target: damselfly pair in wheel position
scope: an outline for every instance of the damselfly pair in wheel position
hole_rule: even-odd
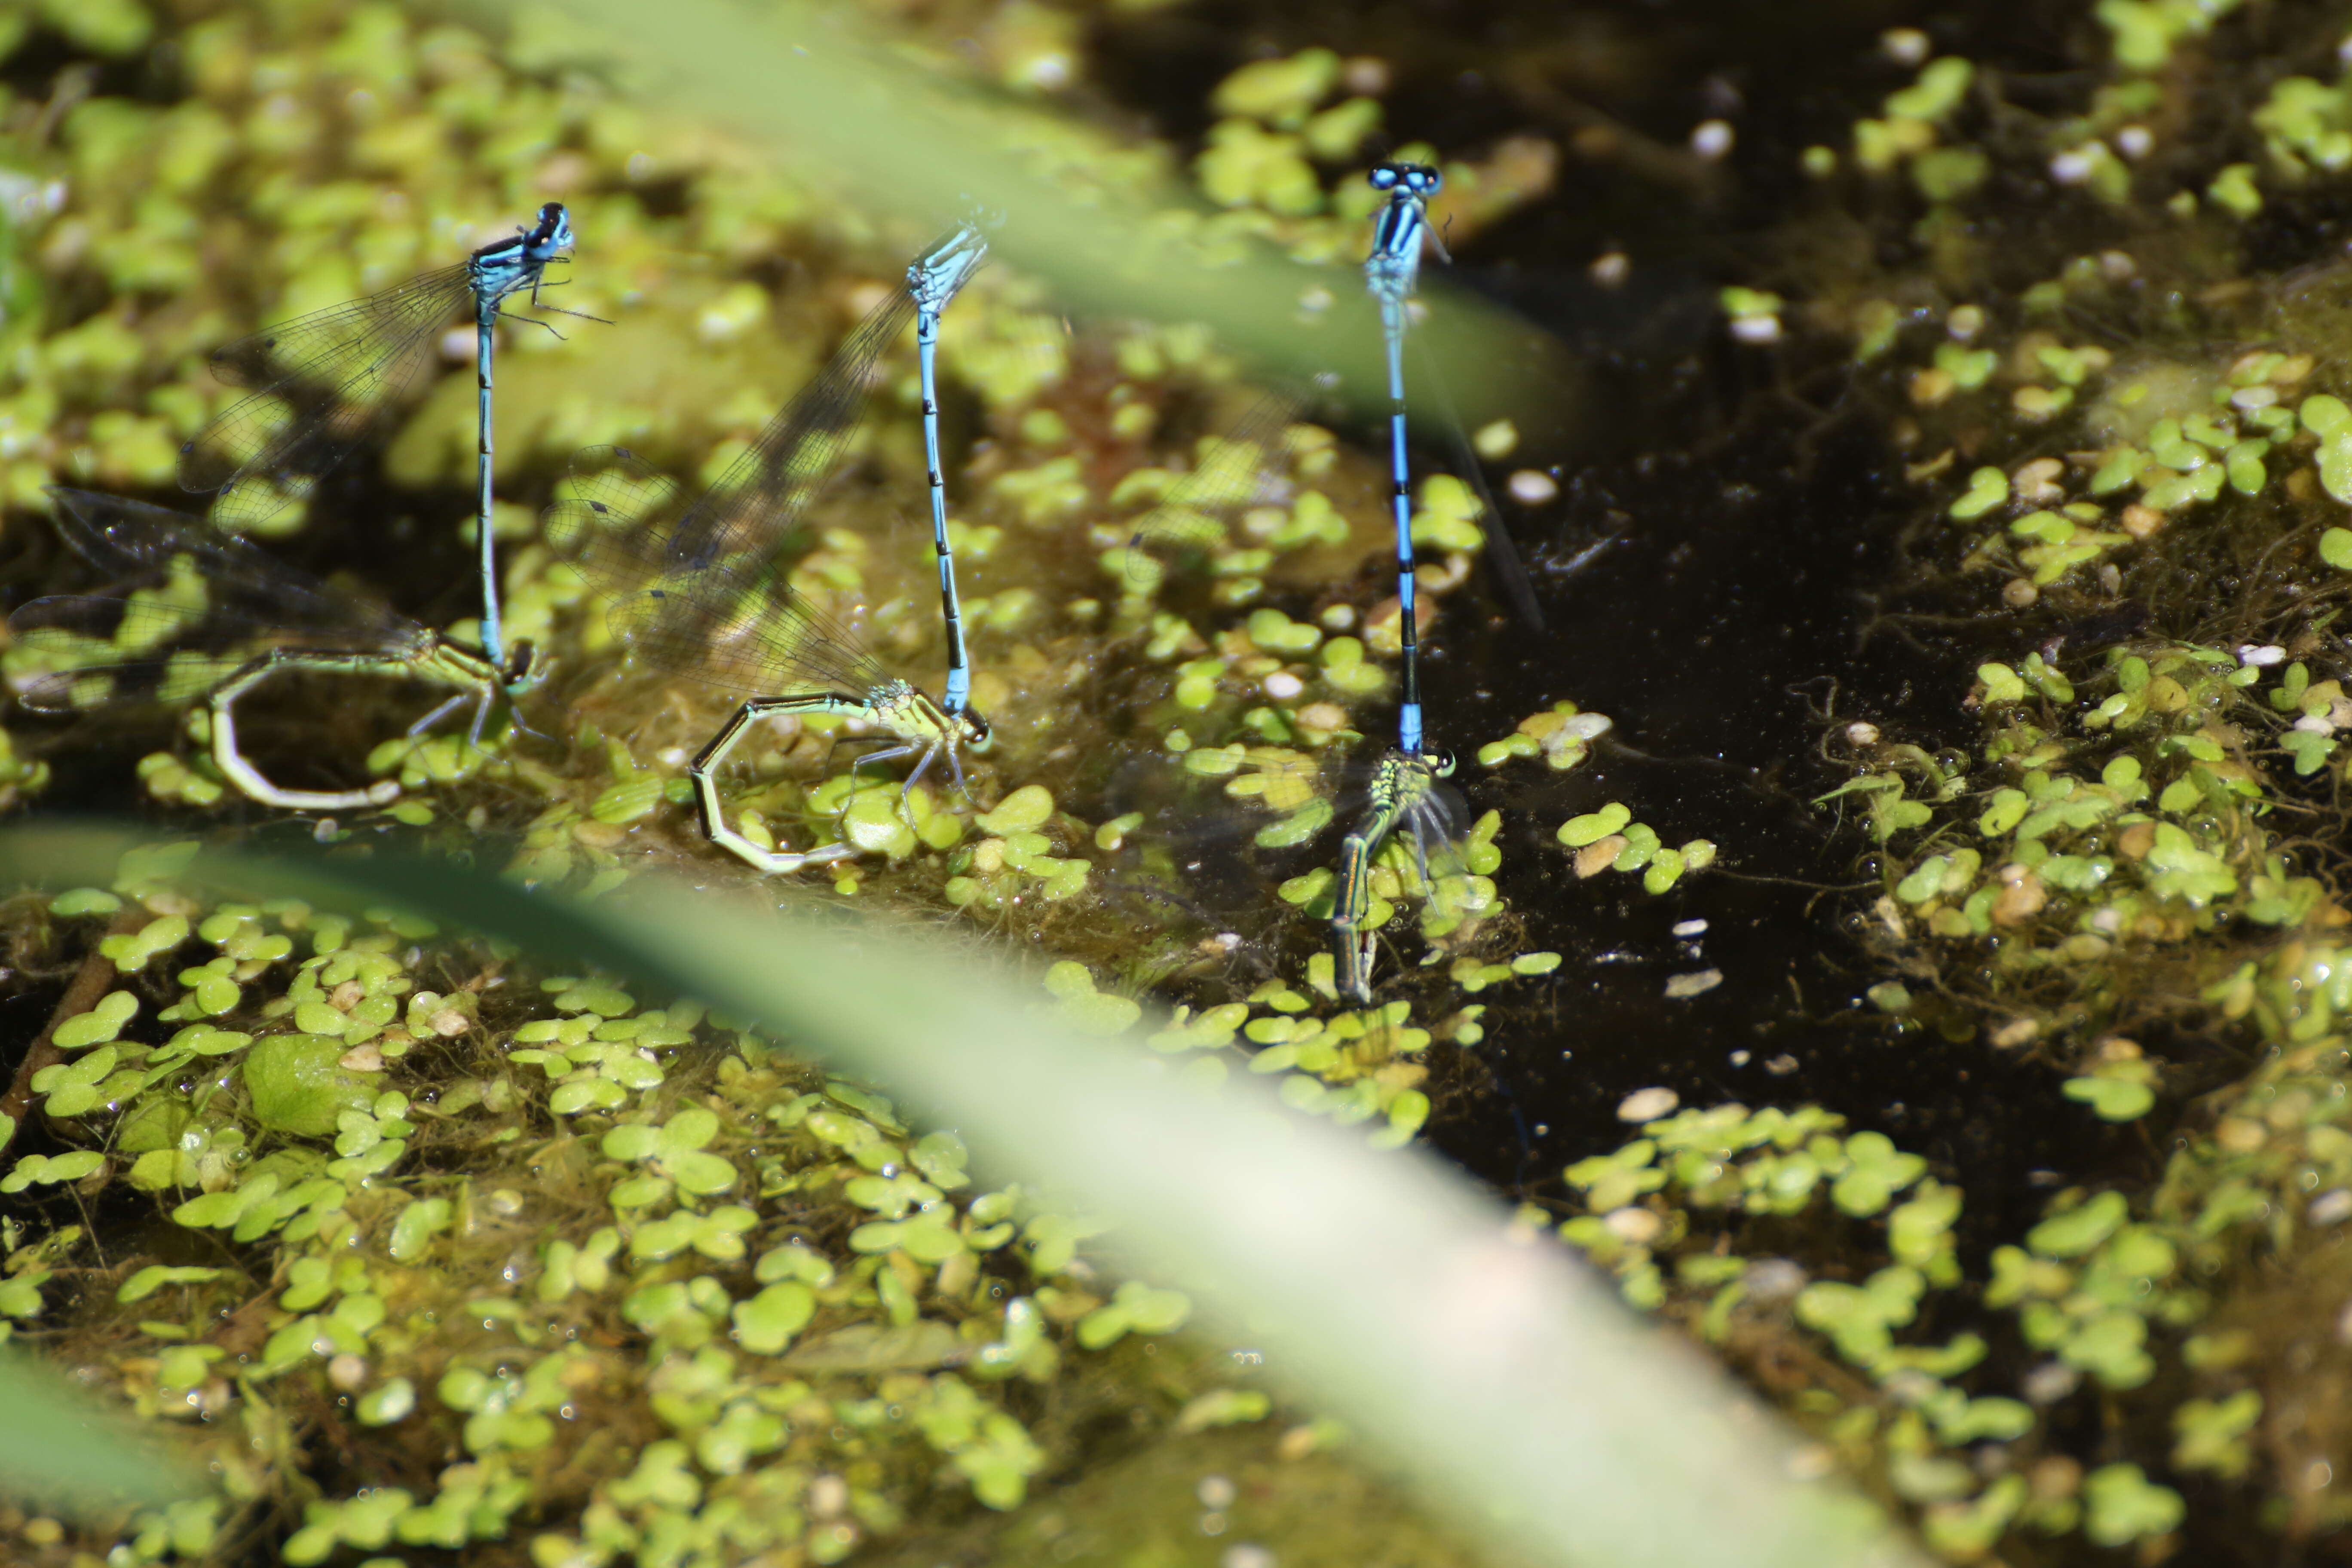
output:
[[[709,837],[762,870],[781,871],[851,854],[846,845],[779,851],[730,827],[720,807],[715,772],[759,717],[782,711],[862,718],[919,758],[908,789],[943,755],[961,784],[960,750],[985,743],[987,723],[969,709],[971,680],[946,521],[934,358],[940,316],[987,254],[985,237],[965,223],[918,258],[908,277],[708,492],[692,504],[625,447],[593,448],[575,458],[567,489],[547,516],[549,538],[615,605],[614,628],[656,663],[751,696],[691,768]],[[86,494],[67,498],[70,537],[111,567],[215,578],[233,585],[217,605],[179,605],[167,595],[136,595],[105,622],[94,600],[47,601],[19,615],[25,632],[106,637],[115,675],[96,667],[37,677],[31,699],[54,706],[158,690],[210,695],[221,771],[259,800],[304,807],[378,803],[394,785],[327,795],[273,786],[236,752],[234,701],[274,671],[290,667],[416,674],[475,695],[477,737],[496,702],[530,678],[529,649],[504,659],[489,522],[493,327],[502,301],[528,288],[536,305],[544,270],[572,239],[563,209],[551,203],[536,226],[446,271],[236,344],[216,356],[226,376],[260,387],[191,442],[183,456],[185,484],[224,489],[219,515],[250,523],[311,490],[407,381],[456,305],[470,300],[478,331],[480,428],[477,528],[483,554],[484,649],[478,654],[320,588],[234,541],[174,542],[164,517]],[[856,426],[879,361],[912,316],[918,331],[925,443],[949,666],[941,701],[886,673],[848,630],[793,591],[776,560]],[[1331,921],[1341,984],[1351,996],[1369,995],[1370,868],[1387,840],[1405,830],[1425,873],[1430,851],[1454,835],[1439,783],[1452,762],[1425,741],[1418,662],[1419,623],[1404,385],[1406,327],[1439,174],[1419,164],[1384,164],[1370,178],[1386,195],[1365,271],[1386,347],[1402,686],[1397,743],[1374,768],[1365,813],[1347,837]],[[1530,623],[1541,620],[1500,520],[1489,508],[1486,532],[1503,587]],[[230,629],[248,645],[241,658],[226,649]],[[261,600],[287,606],[272,621]]]
[[[1339,988],[1355,1001],[1369,1002],[1376,934],[1370,925],[1372,868],[1383,847],[1402,830],[1426,889],[1439,885],[1430,865],[1435,854],[1443,869],[1458,865],[1459,816],[1442,782],[1455,771],[1452,754],[1430,743],[1425,730],[1419,667],[1419,604],[1406,390],[1407,330],[1424,247],[1444,251],[1426,208],[1444,183],[1437,169],[1394,162],[1375,166],[1369,181],[1388,198],[1377,215],[1364,276],[1381,326],[1385,363],[1400,664],[1397,740],[1370,771],[1361,814],[1345,837],[1329,921]],[[1228,538],[1227,514],[1245,512],[1286,489],[1286,479],[1264,475],[1257,465],[1278,461],[1293,444],[1294,420],[1336,381],[1327,375],[1318,386],[1280,390],[1260,402],[1233,436],[1205,450],[1194,473],[1144,518],[1129,545],[1130,570],[1144,583],[1157,582],[1165,559],[1194,552]],[[1541,630],[1542,614],[1468,441],[1450,417],[1444,424],[1463,480],[1477,497],[1487,554],[1499,587],[1529,629]],[[1432,365],[1428,379],[1441,406],[1446,403]]]
[[[985,744],[986,722],[967,710],[970,679],[947,536],[934,358],[940,316],[986,254],[985,238],[967,223],[910,267],[908,288],[879,306],[709,494],[681,511],[676,489],[622,448],[593,448],[574,462],[571,495],[550,511],[550,532],[598,586],[620,597],[615,624],[659,663],[760,695],[709,747],[695,769],[710,837],[767,871],[849,854],[842,845],[797,856],[760,847],[725,824],[711,774],[753,719],[772,711],[827,711],[867,718],[924,752],[916,779],[942,749],[961,781],[956,746]],[[129,595],[56,597],[24,607],[11,623],[41,669],[21,682],[28,706],[58,710],[142,699],[210,699],[214,755],[225,777],[258,801],[291,809],[347,809],[386,803],[399,793],[394,781],[341,793],[292,790],[270,783],[237,750],[233,705],[256,685],[284,669],[413,676],[476,695],[475,744],[494,706],[521,690],[534,673],[527,644],[503,663],[310,579],[235,536],[208,535],[163,510],[85,492],[58,492],[61,532],[108,573],[150,583]],[[528,286],[572,237],[562,208],[551,204],[537,228],[444,272],[230,346],[215,357],[230,379],[275,381],[224,414],[183,449],[184,482],[225,490],[215,514],[250,525],[311,490],[415,371],[421,344],[465,290],[474,298],[481,333],[481,486],[486,643],[499,625],[489,550],[489,328],[499,300]],[[834,468],[861,413],[878,358],[899,338],[910,313],[917,322],[934,529],[950,662],[945,706],[883,673],[846,629],[808,605],[773,570],[772,555]]]
[[[887,297],[849,335],[821,374],[792,399],[709,489],[688,505],[683,489],[625,447],[593,447],[575,456],[562,495],[543,519],[548,540],[599,595],[611,599],[614,633],[659,667],[746,696],[731,718],[689,765],[705,836],[763,872],[788,872],[856,854],[846,842],[796,851],[761,842],[729,822],[718,789],[718,770],[757,722],[774,714],[827,714],[863,721],[897,743],[852,766],[915,754],[902,802],[940,757],[962,789],[961,750],[986,747],[989,724],[968,705],[971,679],[947,524],[935,366],[939,319],[987,255],[985,236],[967,221],[936,242],[908,267],[906,288]],[[864,411],[880,359],[899,339],[911,315],[917,329],[925,446],[948,662],[943,700],[886,671],[849,627],[814,605],[787,580],[779,554],[793,542],[800,516],[830,476]]]
[[[475,251],[465,260],[366,298],[276,326],[215,351],[211,363],[221,380],[249,390],[182,447],[178,477],[190,492],[219,492],[211,515],[227,530],[247,531],[313,495],[322,479],[378,428],[462,309],[475,321],[478,392],[478,530],[483,607],[479,651],[309,577],[231,532],[213,534],[163,509],[88,492],[53,489],[61,536],[105,573],[146,583],[125,596],[74,595],[39,599],[11,616],[11,632],[46,668],[21,682],[22,699],[35,710],[65,710],[131,700],[206,699],[211,710],[211,749],[224,777],[255,800],[289,810],[339,810],[386,804],[401,792],[396,780],[331,793],[284,788],[264,776],[240,752],[233,712],[238,697],[286,669],[397,676],[457,688],[457,696],[420,721],[419,730],[471,696],[476,709],[467,741],[478,749],[487,721],[540,673],[529,645],[503,646],[492,526],[495,327],[502,316],[555,330],[534,317],[511,317],[506,302],[527,291],[533,309],[559,310],[540,299],[548,266],[566,261],[574,236],[564,206],[548,203],[532,226]]]

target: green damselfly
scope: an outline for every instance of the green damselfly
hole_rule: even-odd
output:
[[[905,793],[943,755],[960,788],[963,787],[960,748],[982,749],[989,740],[988,724],[976,711],[950,712],[912,684],[884,670],[850,628],[823,612],[786,582],[767,552],[775,535],[759,525],[735,537],[754,542],[749,551],[730,551],[728,536],[713,532],[690,551],[680,546],[679,529],[697,518],[715,515],[704,500],[682,510],[683,489],[625,448],[599,447],[579,455],[560,499],[545,515],[548,539],[597,592],[614,600],[609,621],[614,634],[665,668],[749,697],[689,766],[706,837],[763,872],[787,872],[854,855],[854,847],[838,843],[805,851],[779,850],[753,840],[727,821],[718,790],[717,771],[755,722],[774,714],[829,714],[865,721],[899,743],[856,764],[918,754]]]

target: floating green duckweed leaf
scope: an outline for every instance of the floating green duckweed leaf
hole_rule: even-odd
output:
[[[130,992],[118,990],[106,994],[89,1011],[68,1019],[59,1025],[52,1036],[52,1043],[60,1050],[76,1050],[115,1039],[121,1028],[138,1012],[138,1001]]]
[[[126,974],[138,972],[151,961],[176,948],[190,936],[190,925],[186,917],[175,914],[159,917],[135,932],[105,937],[100,943],[100,952]]]
[[[769,1355],[780,1354],[813,1317],[816,1300],[809,1286],[793,1279],[768,1286],[751,1299],[737,1303],[731,1310],[737,1342],[755,1353]]]
[[[2187,1509],[2179,1492],[2150,1481],[2139,1465],[2121,1463],[2103,1467],[2084,1479],[2083,1489],[2086,1510],[2084,1533],[2096,1544],[2112,1547],[2125,1545],[2136,1540],[2163,1535],[2179,1527]]]
[[[420,1257],[434,1237],[449,1227],[454,1213],[448,1198],[435,1197],[415,1200],[402,1208],[394,1225],[386,1248],[390,1256],[398,1260],[411,1260]]]
[[[263,1129],[299,1137],[322,1138],[335,1134],[342,1112],[369,1109],[378,1090],[367,1075],[342,1068],[341,1061],[348,1047],[342,1039],[314,1033],[266,1036],[253,1044],[242,1059],[242,1076],[253,1114]]]
[[[85,1116],[105,1102],[100,1089],[119,1060],[119,1051],[112,1044],[97,1047],[77,1060],[41,1068],[33,1074],[30,1087],[44,1097],[43,1109],[56,1119]]]
[[[2070,1258],[2086,1255],[2116,1232],[2127,1216],[2127,1202],[2121,1193],[2106,1191],[2071,1209],[2044,1220],[2028,1234],[2027,1245],[2033,1253],[2045,1258]]]
[[[1192,1305],[1189,1298],[1180,1291],[1154,1288],[1139,1281],[1121,1282],[1111,1301],[1080,1320],[1076,1331],[1077,1343],[1087,1350],[1104,1349],[1129,1332],[1150,1335],[1171,1332],[1189,1319]]]
[[[2146,1114],[2155,1105],[2155,1093],[2147,1084],[2107,1077],[2091,1076],[2070,1079],[2061,1088],[2066,1098],[2088,1105],[2101,1120],[2118,1122],[2131,1121]]]
[[[2173,1465],[2179,1469],[2205,1471],[2231,1480],[2243,1476],[2252,1466],[2253,1456],[2246,1438],[2260,1420],[2264,1407],[2263,1396],[2255,1389],[2244,1389],[2221,1400],[2188,1399],[2173,1411],[2172,1423],[2176,1439],[2170,1455]]]
[[[1998,468],[1983,467],[1973,471],[1966,492],[1948,508],[1949,515],[1957,521],[1970,521],[1981,516],[2006,502],[2011,492],[2007,475]]]
[[[204,1283],[223,1276],[224,1270],[211,1267],[150,1265],[136,1271],[117,1289],[116,1300],[121,1305],[135,1303],[169,1286]]]
[[[1034,831],[1052,818],[1055,807],[1052,793],[1039,785],[1026,785],[1014,791],[1002,800],[994,809],[977,817],[976,824],[990,833],[1002,836]]]
[[[362,1425],[373,1426],[387,1426],[404,1419],[416,1407],[414,1384],[405,1376],[395,1376],[367,1391],[358,1401],[355,1413]]]
[[[18,1161],[7,1175],[0,1180],[0,1194],[17,1194],[36,1185],[59,1184],[84,1180],[104,1167],[107,1158],[100,1152],[82,1150],[54,1155],[27,1155]]]
[[[1581,848],[1624,828],[1632,820],[1630,808],[1622,803],[1612,802],[1595,812],[1570,818],[1558,831],[1557,837],[1563,845],[1572,848]]]

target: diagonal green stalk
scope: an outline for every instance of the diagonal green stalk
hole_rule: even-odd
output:
[[[156,1506],[202,1492],[206,1482],[200,1468],[163,1455],[154,1432],[99,1404],[51,1365],[10,1348],[0,1353],[0,1496],[44,1510],[95,1521],[131,1505]]]
[[[1005,216],[988,238],[992,252],[1053,289],[1059,305],[1084,313],[1202,323],[1271,370],[1339,372],[1346,388],[1385,387],[1377,333],[1320,330],[1301,309],[1301,293],[1317,285],[1354,294],[1347,279],[1306,270],[1269,246],[1236,247],[1213,268],[1168,233],[1167,212],[1202,205],[1198,196],[1170,181],[1155,188],[1129,154],[1084,195],[1029,170],[1039,110],[992,100],[965,83],[921,74],[858,25],[853,12],[784,0],[752,10],[720,0],[669,0],[656,7],[619,0],[559,0],[577,20],[583,56],[604,55],[633,96],[653,109],[722,121],[768,143],[779,156],[865,207],[898,212],[923,228],[974,207]],[[1439,281],[1429,291],[1443,301],[1417,334],[1456,387],[1477,391],[1473,423],[1538,400],[1555,400],[1583,377],[1564,349],[1521,321]],[[1074,121],[1062,128],[1074,142],[1092,137],[1108,170],[1122,149]],[[1387,414],[1388,400],[1367,394],[1360,412]]]
[[[243,895],[297,896],[331,907],[395,903],[446,926],[702,1001],[756,1024],[835,1068],[874,1079],[960,1133],[1001,1174],[1085,1194],[1088,1210],[1120,1224],[1125,1249],[1165,1276],[1202,1288],[1305,1398],[1346,1420],[1465,1526],[1555,1563],[1836,1568],[1913,1561],[1868,1504],[1833,1485],[1794,1482],[1790,1436],[1686,1347],[1633,1319],[1605,1283],[1536,1237],[1514,1235],[1507,1210],[1433,1157],[1372,1152],[1359,1132],[1291,1116],[1264,1080],[1244,1077],[1213,1091],[1186,1088],[1157,1061],[1068,1033],[1040,1015],[1039,993],[1003,968],[973,963],[908,927],[874,922],[855,929],[647,878],[593,903],[577,903],[449,865],[393,857],[305,862],[207,854],[193,862],[186,879]],[[108,881],[132,837],[89,828],[0,834],[0,867],[50,889]]]

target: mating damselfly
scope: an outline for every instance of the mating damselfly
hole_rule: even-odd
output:
[[[210,357],[215,375],[231,385],[251,389],[182,447],[178,480],[191,493],[221,492],[211,511],[215,522],[245,532],[314,490],[320,479],[366,437],[436,349],[449,321],[464,309],[475,321],[478,388],[478,528],[484,652],[494,665],[505,659],[492,522],[494,339],[505,301],[527,289],[532,307],[574,316],[540,300],[547,266],[568,260],[574,236],[564,206],[548,202],[532,226],[476,250],[463,262],[420,276],[370,297],[304,316],[226,345]]]
[[[1426,883],[1429,847],[1450,839],[1450,814],[1437,783],[1454,771],[1450,756],[1428,745],[1420,683],[1418,588],[1406,395],[1407,326],[1425,247],[1445,254],[1425,210],[1443,184],[1438,170],[1400,162],[1378,165],[1369,180],[1389,198],[1378,213],[1364,276],[1381,323],[1387,378],[1391,495],[1401,656],[1397,742],[1375,765],[1364,811],[1347,837],[1331,926],[1342,988],[1356,1000],[1368,1000],[1371,940],[1365,929],[1370,868],[1383,845],[1400,827],[1409,828]],[[1262,399],[1230,437],[1202,447],[1192,472],[1171,488],[1139,525],[1127,554],[1129,578],[1141,589],[1155,586],[1171,561],[1206,553],[1218,572],[1244,578],[1283,550],[1318,542],[1344,543],[1350,531],[1313,482],[1331,467],[1328,435],[1297,420],[1314,402],[1339,402],[1338,378],[1325,374],[1311,385],[1281,387]],[[1424,381],[1448,417],[1441,421],[1456,452],[1465,510],[1480,522],[1498,584],[1525,623],[1540,630],[1542,615],[1469,442],[1454,418],[1433,364],[1424,364]]]
[[[713,533],[691,552],[679,547],[678,531],[688,521],[714,515],[701,501],[681,510],[682,489],[625,448],[600,447],[581,454],[545,521],[549,540],[598,593],[614,599],[609,620],[614,633],[662,668],[748,696],[730,721],[693,761],[690,768],[706,837],[763,872],[786,872],[856,854],[853,846],[838,843],[805,851],[777,850],[729,824],[719,795],[716,772],[755,722],[774,714],[829,714],[865,721],[899,743],[856,764],[916,753],[920,758],[903,789],[908,793],[941,755],[961,788],[961,747],[984,748],[989,726],[976,711],[950,712],[912,684],[884,670],[850,628],[821,611],[786,581],[768,551],[772,534],[757,526],[740,536],[757,541],[750,552],[726,551],[724,536]]]
[[[1376,937],[1369,918],[1373,861],[1383,844],[1402,828],[1409,833],[1423,887],[1435,888],[1430,867],[1433,847],[1441,852],[1440,867],[1458,858],[1459,827],[1453,806],[1439,782],[1452,775],[1455,763],[1449,753],[1390,752],[1377,763],[1365,811],[1344,839],[1331,923],[1339,989],[1357,1003],[1370,1002],[1370,978]]]
[[[741,573],[744,563],[769,558],[785,544],[802,512],[824,487],[862,417],[881,358],[897,344],[911,315],[916,326],[930,504],[948,650],[942,707],[949,715],[961,714],[969,705],[971,677],[947,526],[936,373],[936,349],[940,318],[987,256],[987,239],[976,225],[966,221],[926,249],[908,268],[906,287],[888,295],[847,335],[824,369],[781,409],[752,443],[688,510],[662,526],[661,570],[693,574],[721,561]],[[598,459],[583,453],[592,469]]]
[[[1310,843],[1344,814],[1356,824],[1346,837],[1339,873],[1313,872],[1284,882],[1284,899],[1301,905],[1330,898],[1336,988],[1351,1002],[1367,1002],[1378,930],[1392,917],[1387,902],[1410,893],[1427,901],[1421,916],[1423,931],[1433,942],[1462,930],[1494,903],[1493,883],[1472,868],[1484,860],[1475,845],[1494,829],[1489,822],[1465,831],[1463,802],[1446,784],[1454,762],[1439,752],[1405,760],[1389,752],[1372,766],[1282,744],[1246,742],[1189,747],[1181,752],[1181,772],[1188,781],[1215,783],[1223,801],[1164,802],[1151,810],[1176,824],[1161,837],[1173,845],[1244,834],[1259,849],[1282,851]],[[1142,826],[1144,812],[1118,822],[1121,837]]]

